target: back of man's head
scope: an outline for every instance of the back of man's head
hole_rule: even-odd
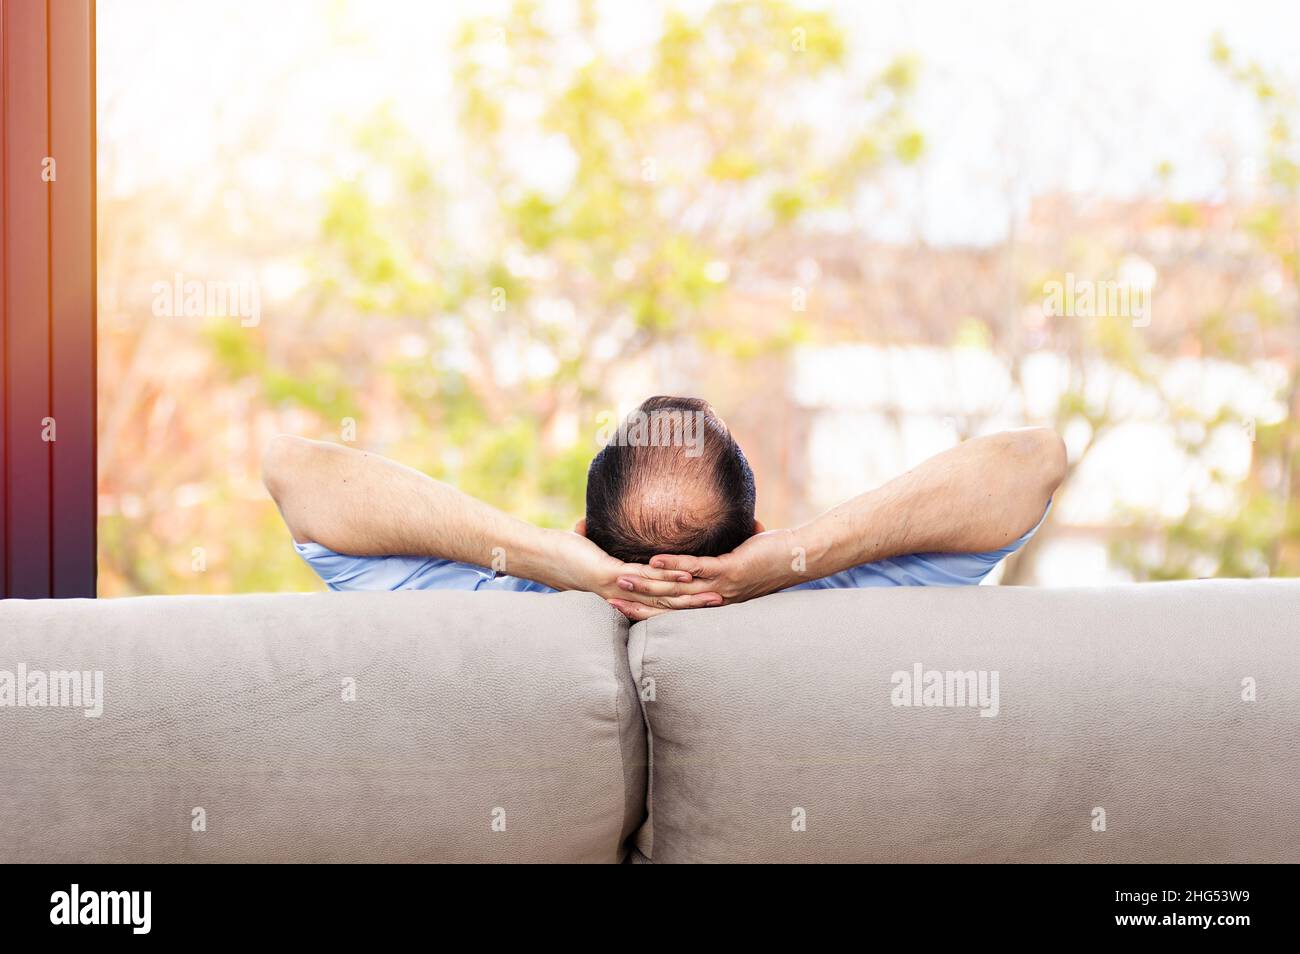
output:
[[[586,524],[588,538],[614,557],[627,562],[647,563],[654,554],[716,556],[733,550],[754,533],[755,489],[753,474],[741,450],[707,402],[691,398],[655,396],[640,404],[592,461],[588,474]]]

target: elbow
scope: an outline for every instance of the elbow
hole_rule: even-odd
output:
[[[311,463],[316,443],[303,438],[282,434],[273,438],[264,450],[262,458],[262,477],[264,484],[279,510],[294,540],[299,543],[311,542],[313,538],[310,530],[305,524],[312,511],[307,502],[309,495],[294,490],[301,487],[302,479]]]
[[[285,434],[278,434],[270,441],[264,450],[262,457],[262,480],[273,499],[279,503],[290,482],[290,475],[308,449],[310,442],[302,438]]]
[[[1005,432],[1000,436],[1002,440],[1000,451],[1006,473],[1021,487],[1028,491],[1032,489],[1036,498],[1041,496],[1041,504],[1045,505],[1067,476],[1068,462],[1065,444],[1058,434],[1046,427],[1030,427]]]
[[[1050,497],[1058,488],[1067,476],[1068,468],[1068,457],[1064,440],[1054,431],[1045,427],[1035,427],[1028,431],[1034,446],[1033,455],[1035,471],[1046,496]]]

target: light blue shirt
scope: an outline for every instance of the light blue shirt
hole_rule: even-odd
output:
[[[530,580],[499,574],[485,567],[438,558],[396,556],[382,557],[358,557],[337,553],[317,543],[295,544],[296,550],[331,590],[485,590],[551,593],[554,589]],[[793,586],[788,590],[901,586],[958,586],[979,584],[1002,559],[1019,549],[1038,530],[1051,507],[1050,501],[1039,523],[1011,544],[996,550],[974,553],[926,553],[901,556],[861,565],[841,572]]]

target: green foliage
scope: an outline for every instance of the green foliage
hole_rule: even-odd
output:
[[[974,317],[966,317],[961,319],[956,323],[951,341],[952,347],[969,348],[983,350],[990,350],[993,340],[992,331],[984,321]]]
[[[566,525],[581,513],[596,412],[608,408],[608,386],[621,365],[651,348],[684,339],[740,363],[808,338],[803,320],[760,331],[729,328],[711,320],[711,311],[727,288],[727,268],[749,245],[797,228],[809,213],[844,206],[886,162],[915,162],[926,146],[904,112],[919,66],[910,58],[896,61],[848,100],[854,136],[808,125],[799,106],[834,80],[849,89],[846,36],[831,14],[775,0],[718,3],[697,14],[667,11],[661,33],[637,56],[604,50],[595,5],[580,5],[577,24],[559,25],[522,0],[502,19],[467,20],[452,43],[460,155],[473,188],[456,190],[443,167],[385,108],[359,125],[355,145],[365,174],[341,177],[331,190],[311,263],[320,311],[362,321],[394,321],[429,343],[427,357],[382,361],[408,422],[402,439],[384,449],[503,507],[552,525]],[[259,377],[268,399],[317,412],[328,429],[340,414],[357,413],[353,373],[345,381],[323,369],[356,366],[326,342],[284,366],[219,333],[212,340],[230,374]],[[572,171],[539,185],[531,161],[540,143]],[[599,337],[613,359],[593,360],[586,350]],[[577,429],[555,426],[563,413],[577,416]]]
[[[1228,509],[1195,500],[1184,517],[1168,526],[1133,514],[1134,535],[1112,545],[1112,556],[1140,579],[1167,579],[1208,576],[1300,575],[1300,423],[1294,415],[1300,404],[1300,377],[1292,358],[1288,381],[1279,396],[1288,410],[1277,422],[1242,421],[1227,412],[1203,421],[1188,409],[1173,408],[1175,415],[1196,425],[1176,429],[1181,449],[1192,460],[1200,459],[1221,429],[1249,427],[1253,441],[1251,469],[1245,481],[1208,469],[1216,499],[1228,498]],[[1295,288],[1300,285],[1297,238],[1300,233],[1300,141],[1294,134],[1300,110],[1295,91],[1288,88],[1275,73],[1256,63],[1242,62],[1220,34],[1211,43],[1211,58],[1255,105],[1265,140],[1262,189],[1245,214],[1240,230]],[[1267,355],[1269,338],[1295,341],[1300,331],[1300,315],[1283,307],[1281,290],[1276,287],[1247,287],[1242,295],[1245,308],[1209,308],[1193,328],[1202,355],[1249,366]],[[1169,220],[1185,229],[1205,226],[1199,209],[1186,202],[1169,205]]]

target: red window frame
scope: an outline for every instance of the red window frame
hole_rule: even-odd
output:
[[[0,323],[0,597],[94,597],[96,575],[96,427],[95,0],[0,0]]]

